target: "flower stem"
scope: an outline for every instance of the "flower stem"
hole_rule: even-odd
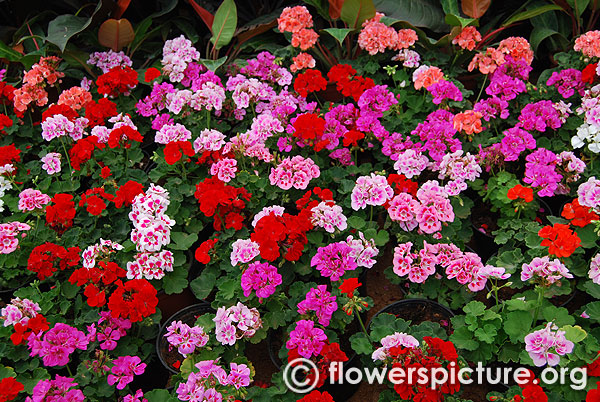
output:
[[[363,322],[359,312],[357,311],[359,310],[355,310],[355,315],[356,313],[357,318],[362,330],[365,334],[370,341],[370,338],[365,326]]]
[[[537,290],[538,294],[537,304],[534,316],[533,325],[535,326],[536,323],[538,318],[541,307],[543,303],[544,295],[545,291],[544,287],[538,286]]]

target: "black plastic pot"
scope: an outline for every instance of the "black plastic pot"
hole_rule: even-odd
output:
[[[173,362],[169,362],[169,356],[177,356],[177,361],[183,361],[183,356],[177,352],[177,350],[170,345],[164,335],[166,334],[168,326],[174,321],[181,321],[191,326],[193,326],[199,316],[208,313],[214,313],[215,311],[208,302],[204,302],[189,306],[179,311],[168,318],[161,327],[156,342],[156,351],[159,359],[162,364],[170,373],[177,374],[179,371],[172,366]]]
[[[427,299],[404,299],[393,303],[385,307],[376,313],[367,325],[367,329],[369,329],[374,318],[381,314],[386,313],[394,315],[398,318],[401,318],[411,322],[412,325],[417,325],[423,322],[428,321],[436,322],[437,321],[428,320],[427,317],[426,312],[430,312],[430,314],[439,316],[440,320],[445,320],[449,323],[450,319],[455,315],[451,309],[437,302]]]

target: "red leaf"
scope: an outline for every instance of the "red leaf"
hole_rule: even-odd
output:
[[[491,4],[491,0],[462,0],[462,10],[464,14],[472,18],[479,18],[484,15],[486,11],[487,11]]]
[[[209,12],[205,9],[197,4],[194,0],[187,0],[189,4],[193,7],[196,12],[207,26],[208,28],[211,32],[212,34],[212,27],[214,19],[214,16]]]
[[[329,0],[329,14],[330,18],[335,19],[336,19],[340,18],[342,5],[343,7],[344,0]]]
[[[131,1],[132,0],[118,0],[112,17],[115,19],[120,19],[124,13],[127,9]]]

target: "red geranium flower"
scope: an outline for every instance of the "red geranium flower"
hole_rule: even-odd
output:
[[[0,402],[9,401],[15,399],[20,392],[24,390],[23,384],[19,382],[12,377],[8,377],[0,380]]]
[[[98,87],[98,93],[102,95],[107,95],[112,97],[116,97],[120,94],[126,94],[138,84],[138,76],[137,72],[127,66],[118,66],[112,68],[110,71],[102,75],[97,79],[96,83]]]
[[[125,148],[129,148],[132,145],[126,141],[130,141],[143,142],[143,136],[136,130],[129,126],[125,125],[112,130],[109,136],[108,141],[108,146],[112,149],[119,147],[124,144]]]
[[[150,67],[145,71],[144,78],[145,82],[149,83],[150,82],[157,78],[161,75],[161,71],[156,68],[152,67]]]
[[[593,84],[593,83],[595,79],[597,66],[598,63],[594,63],[592,64],[588,64],[582,71],[581,81],[585,83]]]
[[[515,186],[508,190],[507,196],[510,200],[514,200],[518,198],[522,199],[528,203],[533,201],[533,189],[531,188],[525,187],[519,184],[515,185]]]
[[[135,181],[130,180],[116,190],[116,196],[114,200],[115,206],[120,209],[122,207],[131,205],[135,197],[139,194],[143,192],[143,185]]]
[[[196,249],[195,254],[195,259],[203,264],[208,264],[212,258],[209,254],[210,251],[218,241],[218,237],[214,239],[207,240],[200,244],[200,246]]]
[[[0,114],[0,134],[6,134],[6,132],[4,130],[5,128],[10,127],[14,124],[13,123],[12,119],[8,116],[1,113]]]
[[[321,392],[317,390],[313,390],[313,391],[297,401],[298,402],[335,402],[333,398],[329,393],[325,391]]]
[[[569,225],[556,223],[552,226],[546,226],[539,231],[538,235],[544,239],[540,245],[549,247],[548,253],[559,257],[568,257],[580,246],[581,240],[577,234],[569,228]]]
[[[581,206],[577,198],[570,203],[566,203],[561,214],[565,219],[571,220],[571,224],[574,226],[583,227],[591,223],[591,221],[600,219],[599,215],[592,211],[589,207]]]
[[[155,313],[158,300],[156,296],[157,292],[153,285],[145,279],[135,279],[123,283],[119,280],[117,283],[117,288],[110,297],[108,302],[108,306],[111,311],[112,318],[127,318],[134,322],[142,321],[142,319]]]
[[[59,105],[57,104],[53,104],[48,107],[48,109],[42,113],[42,123],[48,118],[60,114],[64,116],[69,120],[73,121],[79,117],[78,113],[70,107],[64,104]]]
[[[80,251],[79,247],[72,247],[67,250],[66,248],[49,242],[47,242],[34,248],[29,256],[27,269],[36,273],[40,280],[44,280],[54,274],[58,269],[63,270],[78,265],[80,260]]]
[[[61,234],[67,229],[71,227],[76,213],[75,206],[72,195],[68,194],[56,194],[51,200],[51,205],[46,206],[46,225],[49,226],[58,233]]]
[[[171,142],[165,145],[164,151],[165,160],[167,164],[172,165],[176,163],[181,159],[183,155],[190,157],[195,154],[192,145],[189,141],[174,141],[176,142]]]
[[[354,291],[363,284],[359,282],[357,278],[348,278],[343,281],[342,285],[339,286],[339,290],[343,293],[347,293],[346,294],[348,298],[352,298],[354,295]]]
[[[13,164],[21,161],[20,156],[20,150],[16,148],[14,144],[11,144],[6,146],[0,146],[0,166],[3,166],[7,164]]]
[[[93,101],[88,102],[85,106],[85,116],[88,120],[88,126],[92,128],[99,125],[104,125],[107,118],[112,117],[117,115],[117,108],[115,103],[106,98],[100,98],[97,103]]]
[[[101,149],[105,148],[105,144],[98,142],[98,137],[91,135],[79,140],[73,145],[69,152],[72,168],[78,171],[81,170],[81,165],[91,159],[96,148]]]
[[[309,93],[326,89],[327,85],[327,81],[323,77],[320,71],[312,69],[308,69],[303,73],[298,75],[294,82],[294,90],[303,97],[307,97]]]

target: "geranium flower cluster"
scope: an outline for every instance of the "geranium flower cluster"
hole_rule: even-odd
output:
[[[436,266],[443,268],[448,279],[456,279],[460,284],[467,285],[469,290],[476,292],[484,289],[488,278],[506,279],[509,275],[504,273],[504,269],[483,264],[480,257],[476,254],[471,252],[462,252],[456,245],[443,243],[435,244],[430,244],[424,241],[423,248],[417,252],[412,251],[413,244],[409,242],[400,244],[394,249],[393,270],[400,277],[406,276],[412,283],[424,283],[428,278],[436,273]]]
[[[248,386],[252,380],[250,369],[244,364],[230,363],[230,372],[228,373],[218,364],[218,360],[206,360],[195,364],[194,367],[199,371],[192,371],[185,382],[180,383],[176,391],[179,400],[186,401],[213,401],[230,400],[234,396],[234,391]]]
[[[439,109],[429,114],[425,121],[417,125],[415,129],[411,132],[411,135],[417,136],[425,143],[421,145],[422,152],[427,151],[431,159],[435,161],[441,161],[447,151],[454,152],[463,148],[459,139],[453,136],[458,132],[454,125],[454,115],[450,112],[443,109]]]
[[[588,272],[588,277],[595,283],[600,285],[600,254],[596,254],[590,261],[590,268]]]
[[[309,359],[313,356],[318,356],[321,352],[327,341],[327,336],[321,328],[315,327],[314,321],[306,320],[299,320],[296,324],[295,328],[289,333],[289,338],[286,343],[286,346],[290,351],[296,349],[296,353],[304,358]]]
[[[307,293],[305,299],[298,303],[298,314],[305,315],[312,311],[316,316],[319,324],[325,327],[329,325],[332,316],[335,311],[337,311],[338,307],[336,300],[336,296],[331,294],[327,289],[327,285],[319,285],[315,288],[311,288]]]
[[[572,352],[574,347],[574,343],[566,339],[565,335],[565,331],[560,330],[553,322],[549,322],[544,329],[535,331],[525,336],[525,349],[537,367],[541,367],[545,365],[554,366],[558,365],[560,361],[560,357]]]
[[[577,233],[570,229],[568,224],[555,223],[551,226],[546,226],[539,230],[538,235],[543,239],[540,246],[548,247],[548,253],[557,257],[569,257],[581,244],[581,240],[577,234]]]
[[[397,347],[414,348],[418,348],[420,344],[418,340],[412,336],[405,333],[399,332],[395,332],[394,334],[386,336],[380,340],[382,346],[376,349],[372,354],[372,360],[377,361],[384,361],[391,356],[390,350]]]
[[[41,310],[39,304],[28,299],[22,299],[17,297],[12,299],[11,298],[11,303],[6,305],[5,307],[0,310],[0,317],[3,321],[3,327],[14,326],[17,324],[26,325],[30,319],[36,317]]]
[[[147,279],[160,279],[164,277],[165,273],[173,270],[174,256],[169,250],[161,250],[162,247],[170,243],[170,231],[175,222],[165,213],[170,203],[168,192],[163,188],[152,183],[146,192],[136,196],[132,204],[132,210],[128,215],[134,226],[131,235],[131,239],[136,245],[138,251],[133,262],[127,262],[127,279],[139,279],[143,277]]]
[[[443,368],[447,370],[458,366],[458,355],[455,347],[451,342],[427,336],[423,338],[424,343],[422,349],[414,337],[401,333],[396,333],[381,340],[383,345],[384,341],[389,346],[380,348],[380,352],[375,351],[376,357],[385,359],[386,363],[392,367],[404,370],[408,369],[408,376],[401,382],[394,384],[394,389],[402,400],[412,400],[417,395],[427,395],[428,400],[444,400],[446,395],[454,394],[460,390],[460,384],[456,370],[450,370],[451,379],[447,377],[440,383],[434,371]]]
[[[297,155],[291,158],[285,158],[274,168],[272,168],[269,176],[270,184],[278,187],[284,190],[288,190],[293,186],[294,188],[303,190],[306,189],[311,180],[320,176],[320,171],[318,166],[309,158],[305,158],[299,155]]]
[[[29,231],[32,228],[27,224],[19,222],[0,223],[0,254],[9,254],[13,252],[18,248],[19,244],[19,236],[23,238],[27,235],[21,232]]]
[[[161,61],[163,73],[168,76],[171,82],[181,82],[184,77],[184,72],[188,66],[192,61],[196,61],[200,58],[200,54],[194,47],[192,43],[182,35],[177,38],[165,41],[163,48],[163,57]]]
[[[54,380],[40,380],[34,387],[32,391],[32,396],[25,399],[25,402],[54,401],[84,402],[86,399],[82,391],[78,389],[74,389],[78,384],[74,382],[73,378],[64,377],[57,374]]]
[[[353,255],[353,248],[345,242],[340,242],[332,243],[323,247],[319,247],[316,253],[311,260],[311,266],[315,266],[322,276],[330,278],[332,282],[336,282],[344,275],[346,271],[351,271],[356,269],[358,265]]]
[[[28,211],[42,210],[44,206],[50,203],[51,198],[47,195],[38,190],[28,188],[19,193],[19,198],[18,209],[23,212]]]
[[[112,50],[107,50],[109,51],[91,53],[89,58],[87,61],[87,65],[95,66],[100,69],[105,73],[109,72],[112,68],[117,67],[132,67],[132,61],[123,51],[115,52]]]
[[[282,283],[282,277],[278,272],[276,267],[266,263],[255,262],[248,265],[248,267],[243,270],[241,278],[241,285],[245,297],[249,297],[253,290],[256,294],[262,304],[263,299],[267,298],[275,292],[276,287]]]
[[[558,155],[544,148],[539,148],[526,157],[525,172],[523,180],[537,190],[537,194],[542,197],[558,194],[565,194],[569,192],[567,183],[577,180],[579,176],[585,169],[585,163],[578,158],[571,152],[565,151]],[[563,174],[557,171],[559,168]],[[562,183],[564,179],[565,183]]]
[[[112,98],[117,97],[121,94],[126,96],[129,95],[130,91],[136,87],[138,83],[138,75],[136,71],[127,66],[118,66],[112,68],[110,71],[99,76],[96,82],[98,93]]]
[[[146,363],[141,363],[141,359],[137,356],[120,356],[113,360],[113,366],[110,373],[107,377],[107,381],[109,385],[116,385],[116,388],[120,390],[124,389],[126,385],[133,381],[135,375],[140,375],[144,373],[146,367]]]
[[[444,187],[441,187],[437,181],[429,180],[422,185],[417,192],[416,199],[411,195],[407,193],[401,193],[393,197],[388,205],[388,212],[392,220],[400,222],[400,226],[403,230],[410,231],[418,226],[420,231],[429,234],[434,234],[442,229],[442,222],[452,222],[454,219],[454,214],[452,206],[448,198],[449,194]]]
[[[97,323],[95,323],[87,327],[88,333],[88,339],[90,343],[97,339],[101,350],[114,350],[117,346],[117,342],[123,337],[127,335],[127,331],[131,328],[132,324],[130,320],[121,318],[113,318],[110,313],[106,311],[99,312],[100,318]]]
[[[70,355],[77,349],[86,350],[88,345],[89,341],[84,333],[73,327],[63,323],[57,323],[45,333],[31,334],[27,342],[31,357],[39,356],[42,360],[44,366],[62,366],[68,364]]]
[[[586,207],[591,208],[596,212],[600,212],[600,181],[594,177],[590,177],[586,182],[580,184],[577,191],[579,204]]]
[[[251,338],[262,326],[262,322],[260,314],[256,308],[248,308],[239,301],[237,304],[228,308],[222,307],[218,308],[215,318],[212,320],[216,323],[215,333],[217,341],[224,345],[234,345],[236,341],[245,338]]]
[[[581,105],[576,109],[576,113],[584,119],[583,123],[578,127],[577,132],[571,139],[571,145],[575,148],[580,148],[587,144],[587,148],[592,152],[596,153],[600,153],[600,85],[597,85],[585,91],[584,95],[581,100]]]
[[[377,12],[374,17],[363,22],[361,31],[358,38],[358,43],[361,48],[366,50],[372,55],[385,52],[386,49],[397,50],[407,49],[415,43],[418,38],[416,32],[411,29],[402,29],[398,31],[384,24],[381,19],[385,15]]]
[[[342,231],[347,228],[347,219],[343,212],[342,206],[337,205],[332,201],[323,201],[311,209],[312,214],[311,219],[313,226],[322,228],[329,233],[333,233],[337,230]]]
[[[201,212],[208,217],[214,217],[213,226],[217,231],[225,229],[232,228],[239,231],[243,226],[244,217],[241,213],[246,205],[246,201],[250,201],[251,195],[245,188],[237,188],[226,184],[217,177],[213,177],[205,179],[196,186],[195,197],[198,201]]]
[[[569,271],[567,267],[558,259],[551,260],[547,255],[543,257],[536,257],[528,264],[523,264],[522,268],[521,279],[524,282],[534,279],[534,282],[541,284],[543,286],[549,286],[564,278],[572,280],[573,276]]]
[[[463,155],[463,150],[458,150],[454,152],[446,154],[439,163],[434,165],[433,169],[439,172],[438,178],[451,180],[444,187],[448,195],[452,196],[457,195],[462,191],[467,189],[466,181],[473,181],[479,177],[482,171],[476,157],[467,152]]]
[[[359,267],[372,268],[376,261],[374,258],[378,255],[379,251],[375,244],[375,239],[366,239],[363,233],[359,231],[359,237],[355,239],[352,235],[349,235],[346,240],[347,245],[351,247],[350,255]]]
[[[38,106],[43,106],[47,104],[48,100],[48,94],[45,89],[46,85],[53,85],[59,81],[64,76],[63,72],[57,71],[60,61],[59,57],[51,56],[46,57],[41,57],[38,63],[33,64],[30,70],[26,71],[23,78],[23,86],[14,91],[14,105],[15,111],[21,114],[26,111],[30,104],[34,103]]]
[[[187,324],[180,321],[173,321],[166,329],[167,331],[164,336],[166,337],[170,345],[177,348],[178,352],[185,357],[189,354],[193,354],[196,349],[204,347],[208,343],[209,339],[208,335],[201,326],[195,326],[191,327]]]
[[[251,235],[251,240],[258,244],[261,258],[269,261],[273,261],[282,255],[285,260],[292,261],[298,261],[303,253],[304,247],[308,242],[306,233],[313,228],[310,218],[310,210],[306,209],[301,211],[298,215],[292,215],[285,212],[278,216],[276,212],[272,212],[262,217],[256,224],[254,232]]]
[[[27,267],[29,271],[35,272],[40,280],[44,280],[52,275],[60,269],[62,271],[68,268],[72,268],[78,265],[80,261],[80,256],[79,254],[81,250],[77,247],[71,247],[67,249],[54,243],[47,242],[34,248],[31,253],[28,260]]]
[[[384,204],[393,197],[394,192],[384,176],[383,176],[373,173],[369,176],[361,176],[357,178],[355,186],[352,191],[351,196],[351,205],[354,210],[364,209],[368,205],[375,206],[379,206]]]

